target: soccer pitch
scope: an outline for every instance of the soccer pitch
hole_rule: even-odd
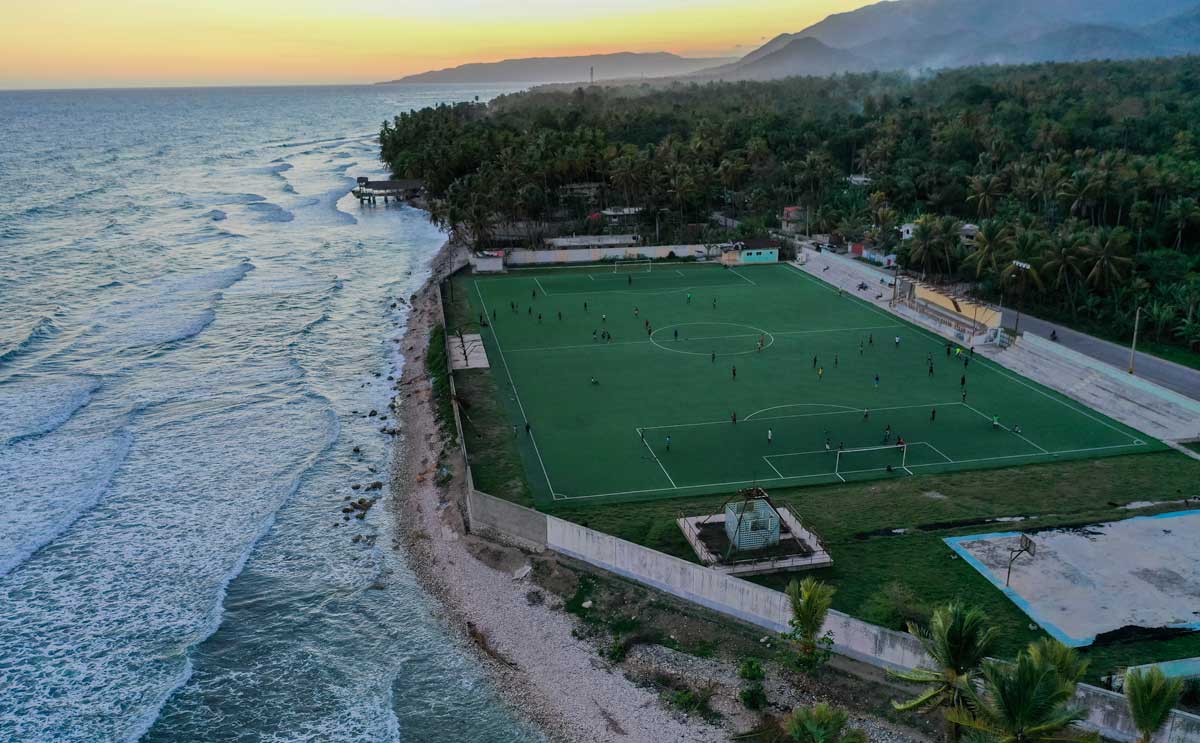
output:
[[[770,488],[894,477],[1161,450],[1164,445],[977,355],[947,353],[946,341],[787,265],[727,268],[713,264],[640,264],[516,270],[498,277],[465,277],[455,289],[468,292],[474,319],[488,318],[482,333],[493,375],[508,410],[531,486],[540,506],[730,492],[755,484]]]

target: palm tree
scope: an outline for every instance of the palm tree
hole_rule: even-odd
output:
[[[929,273],[935,264],[938,238],[936,217],[923,216],[917,220],[910,244],[909,250],[910,264],[918,266],[923,273]]]
[[[1076,650],[1053,638],[1047,637],[1028,645],[1027,651],[1034,661],[1053,667],[1064,682],[1070,684],[1072,688],[1080,682],[1086,673],[1089,663],[1086,659],[1082,658]]]
[[[976,205],[978,217],[982,218],[990,216],[994,211],[996,203],[1003,195],[1003,185],[1001,179],[995,175],[977,175],[970,178],[970,193],[967,198],[968,203],[972,203]]]
[[[1134,669],[1126,673],[1124,679],[1124,692],[1130,711],[1139,734],[1139,743],[1149,743],[1153,736],[1167,720],[1173,707],[1177,704],[1182,693],[1184,684],[1182,679],[1168,679],[1158,666],[1153,666],[1148,670]]]
[[[799,743],[867,743],[867,737],[862,730],[855,728],[846,729],[848,715],[845,711],[833,708],[824,702],[809,708],[797,708],[785,720],[785,729],[790,740]]]
[[[965,262],[974,265],[976,279],[981,278],[986,270],[989,274],[996,274],[1000,263],[1006,258],[1012,246],[1012,232],[997,220],[987,220],[980,227],[975,239],[974,250],[966,257]]]
[[[1089,284],[1099,289],[1104,290],[1121,281],[1127,268],[1132,265],[1132,260],[1128,255],[1129,233],[1122,228],[1111,229],[1101,228],[1090,233],[1085,251],[1091,266],[1086,278]]]
[[[1014,663],[990,661],[983,665],[980,688],[970,685],[964,687],[964,707],[947,711],[947,718],[957,724],[982,734],[988,740],[997,743],[1062,743],[1066,741],[1099,742],[1099,734],[1080,731],[1072,726],[1085,717],[1084,709],[1072,704],[1076,683],[1062,676],[1056,664],[1023,650]]]
[[[1147,309],[1147,313],[1155,328],[1155,340],[1160,341],[1163,330],[1167,328],[1174,320],[1178,313],[1178,307],[1166,301],[1156,300],[1151,303]]]
[[[908,671],[889,671],[889,675],[906,681],[926,685],[923,694],[905,702],[893,702],[893,706],[900,711],[941,708],[948,710],[960,708],[965,691],[972,683],[981,664],[997,644],[999,635],[989,624],[983,611],[956,601],[934,610],[926,627],[921,627],[911,622],[907,625],[909,633],[915,636],[934,663],[932,668],[919,668]],[[947,740],[957,740],[959,730],[955,724],[947,722]]]
[[[801,581],[792,580],[787,587],[786,592],[791,605],[792,617],[788,622],[792,628],[791,636],[798,646],[798,664],[809,669],[822,661],[822,640],[829,637],[822,638],[821,631],[832,604],[832,598],[837,589],[810,576]]]
[[[1184,232],[1190,224],[1200,221],[1200,208],[1195,199],[1188,197],[1181,197],[1172,202],[1166,214],[1166,219],[1171,226],[1175,228],[1177,234],[1174,246],[1177,251],[1181,248]]]
[[[1068,296],[1072,290],[1072,282],[1082,278],[1082,256],[1079,236],[1066,230],[1060,230],[1049,238],[1043,256],[1043,272],[1053,288],[1064,290]]]

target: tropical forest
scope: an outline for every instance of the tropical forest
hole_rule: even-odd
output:
[[[1172,361],[1200,365],[1200,57],[1160,60],[963,68],[927,74],[876,73],[749,82],[671,83],[536,89],[481,103],[447,105],[401,114],[381,127],[382,158],[397,177],[423,179],[432,218],[456,238],[483,248],[531,245],[551,235],[633,231],[661,244],[711,242],[764,235],[779,229],[784,208],[803,216],[799,231],[841,242],[867,241],[896,255],[901,268],[928,282],[957,285],[986,300],[1016,303],[1046,319],[1126,343],[1140,312],[1140,343]],[[618,206],[630,219],[615,227],[599,213]]]

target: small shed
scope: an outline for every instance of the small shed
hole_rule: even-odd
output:
[[[730,544],[735,551],[755,550],[777,545],[780,541],[780,516],[766,498],[751,498],[741,501],[728,503],[725,508],[724,526]]]

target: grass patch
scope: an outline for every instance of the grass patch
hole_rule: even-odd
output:
[[[1194,483],[1200,480],[1200,463],[1173,452],[910,478],[874,483],[772,490],[772,495],[821,535],[836,563],[814,574],[837,587],[833,608],[863,619],[899,628],[903,620],[958,597],[983,608],[1004,636],[1000,654],[1010,656],[1044,633],[1031,627],[1029,618],[942,542],[943,537],[997,530],[994,518],[1024,516],[1026,520],[1003,528],[1033,529],[1089,524],[1178,509],[1170,506],[1129,511],[1118,507],[1134,500],[1176,500],[1194,492]],[[716,512],[725,499],[724,495],[682,500],[555,509],[555,515],[685,559],[696,560],[674,522],[681,512],[690,515]],[[1148,640],[1085,648],[1084,653],[1091,661],[1090,678],[1094,681],[1122,666],[1200,655],[1200,632],[1168,640]],[[755,577],[751,579],[781,591],[796,573]]]
[[[431,330],[425,360],[426,370],[431,382],[437,417],[440,426],[453,442],[458,442],[453,417],[453,403],[450,385],[448,356],[446,352],[445,327],[439,323]]]

